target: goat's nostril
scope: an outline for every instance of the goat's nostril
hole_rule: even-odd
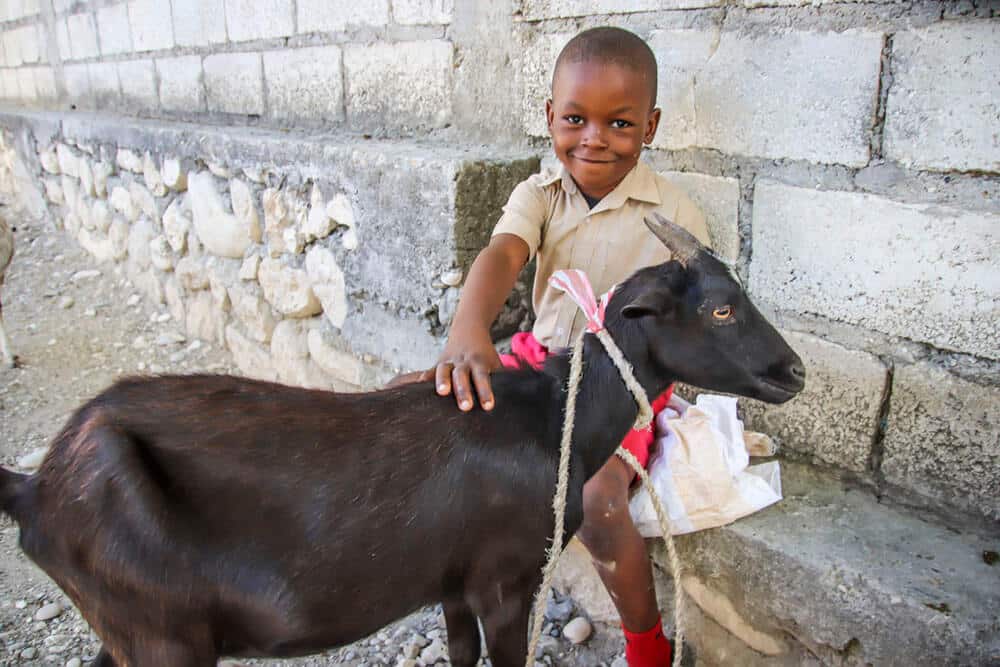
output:
[[[790,369],[791,374],[797,379],[804,380],[806,376],[806,370],[804,365],[801,361],[797,361],[791,364]]]

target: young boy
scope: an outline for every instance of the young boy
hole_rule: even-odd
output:
[[[468,275],[445,349],[434,369],[420,374],[420,380],[434,377],[439,395],[454,394],[461,411],[472,410],[475,397],[484,410],[495,407],[488,374],[502,365],[488,332],[526,263],[537,254],[538,260],[533,296],[536,319],[532,333],[515,336],[513,354],[536,366],[550,351],[571,346],[586,324],[570,297],[548,286],[548,279],[555,270],[575,268],[586,271],[598,296],[640,268],[669,260],[669,252],[650,235],[642,220],[655,211],[685,227],[707,246],[708,234],[702,214],[685,195],[638,160],[643,146],[652,142],[662,113],[656,108],[657,72],[654,54],[641,38],[618,28],[597,28],[577,34],[557,57],[546,114],[554,151],[562,165],[558,173],[534,175],[515,188],[493,233],[490,244],[478,255]],[[646,547],[628,512],[628,492],[635,473],[617,457],[613,457],[584,487],[584,523],[577,534],[590,552],[598,572],[620,614],[626,639],[626,656],[630,667],[669,666],[672,648],[663,634]],[[632,432],[624,443],[644,463],[648,458],[652,434]]]

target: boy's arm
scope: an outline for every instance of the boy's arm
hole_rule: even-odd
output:
[[[459,408],[464,411],[472,410],[474,404],[472,391],[473,385],[481,407],[489,411],[494,407],[494,399],[489,378],[490,372],[500,367],[500,360],[489,334],[490,328],[511,292],[520,272],[529,259],[529,245],[521,238],[513,234],[502,233],[493,236],[489,245],[479,253],[470,270],[455,314],[446,346],[435,368],[424,372],[423,379],[435,378],[437,393],[443,396],[453,392]]]

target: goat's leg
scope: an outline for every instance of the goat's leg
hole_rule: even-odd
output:
[[[91,662],[92,667],[116,667],[116,664],[110,653],[102,646],[102,647],[92,664]]]
[[[210,642],[198,641],[191,638],[173,638],[169,639],[157,638],[144,638],[135,643],[129,663],[130,666],[140,667],[166,665],[173,667],[215,667],[219,657],[214,647]]]
[[[489,656],[493,667],[519,667],[524,664],[528,646],[529,617],[534,589],[530,588],[525,594],[505,596],[503,602],[487,609],[483,622]]]
[[[481,643],[478,625],[476,617],[469,606],[464,600],[457,598],[442,602],[446,623],[450,661],[455,667],[473,667],[478,661],[481,655]]]

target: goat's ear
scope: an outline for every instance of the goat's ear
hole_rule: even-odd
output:
[[[671,315],[675,312],[676,298],[670,290],[661,289],[647,290],[638,296],[631,302],[622,308],[621,313],[626,319],[634,319],[647,316],[664,316]]]

